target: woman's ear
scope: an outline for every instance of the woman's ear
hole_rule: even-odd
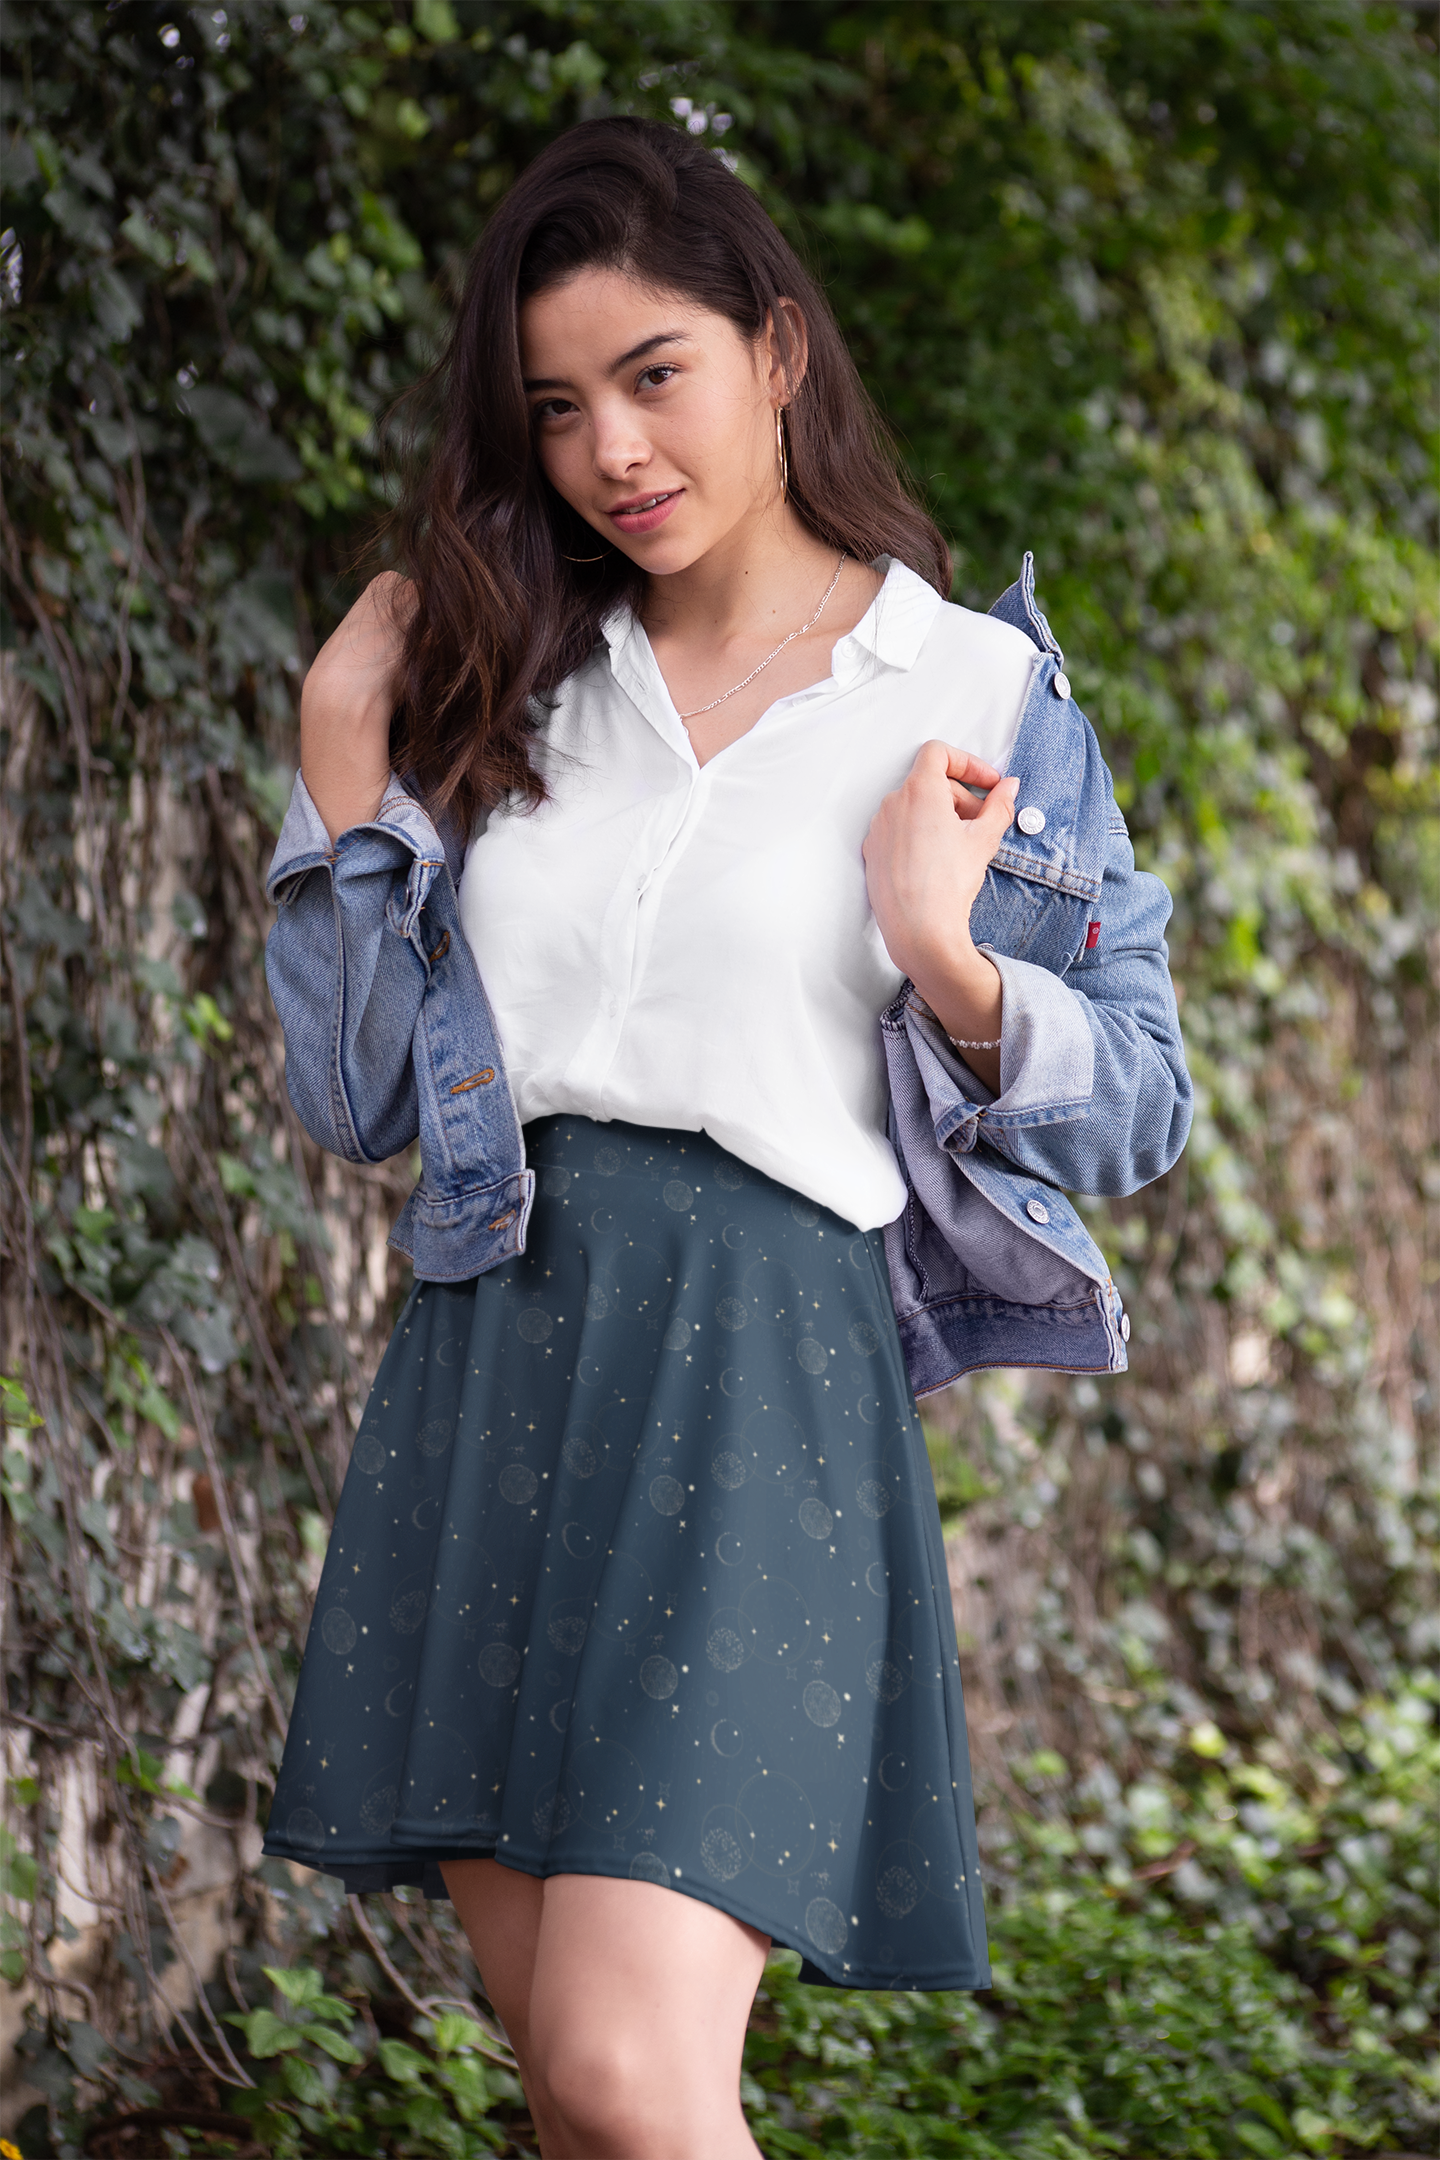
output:
[[[768,378],[767,387],[772,403],[779,407],[793,402],[805,376],[808,360],[808,333],[803,313],[797,304],[787,297],[779,297],[773,311],[768,312],[761,340],[761,365]]]

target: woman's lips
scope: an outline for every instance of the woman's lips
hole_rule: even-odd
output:
[[[626,534],[642,534],[654,530],[666,520],[680,500],[683,490],[657,492],[656,497],[643,499],[645,506],[608,512],[613,524]]]

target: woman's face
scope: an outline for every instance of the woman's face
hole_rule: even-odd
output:
[[[770,333],[752,344],[726,319],[671,291],[650,289],[619,271],[590,269],[528,300],[519,312],[522,370],[542,467],[554,488],[589,525],[651,575],[664,576],[689,568],[722,542],[780,506],[774,411],[784,399],[784,378]]]

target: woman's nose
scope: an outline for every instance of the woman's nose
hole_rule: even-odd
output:
[[[628,414],[608,415],[598,412],[594,418],[594,441],[593,460],[596,473],[608,479],[623,478],[636,468],[649,462],[651,453],[649,445]]]

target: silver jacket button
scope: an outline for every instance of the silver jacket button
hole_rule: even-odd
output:
[[[1120,1331],[1123,1341],[1129,1342],[1131,1331],[1131,1325],[1128,1313],[1122,1313],[1120,1321]]]
[[[1037,805],[1027,805],[1019,810],[1016,820],[1020,830],[1027,835],[1035,835],[1044,829],[1046,821],[1045,814]]]
[[[1025,1202],[1027,1215],[1037,1223],[1043,1224],[1049,1221],[1049,1210],[1039,1199],[1033,1197]]]
[[[1052,680],[1052,687],[1055,695],[1063,699],[1069,699],[1071,695],[1071,686],[1068,677],[1063,670],[1057,670]]]

